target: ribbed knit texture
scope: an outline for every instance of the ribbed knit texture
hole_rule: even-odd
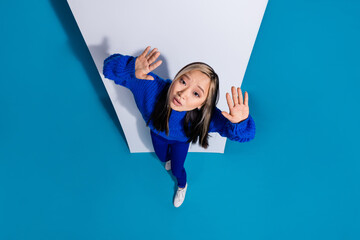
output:
[[[157,96],[165,86],[170,85],[172,81],[169,79],[163,79],[151,72],[148,75],[154,76],[154,80],[147,80],[135,78],[135,62],[137,57],[122,55],[117,53],[110,56],[104,60],[103,73],[105,77],[114,81],[115,83],[130,89],[133,94],[137,106],[145,122],[148,121],[155,106]],[[249,141],[255,137],[255,124],[250,114],[249,114],[248,118],[239,123],[232,123],[222,115],[220,109],[216,108],[211,119],[209,128],[209,132],[217,132],[222,136],[238,142],[244,142]],[[154,132],[167,139],[180,141],[184,142],[188,140],[183,129],[183,123],[186,112],[180,112],[172,110],[169,121],[169,135],[166,135],[165,132],[160,132],[153,127],[151,120],[149,126]]]

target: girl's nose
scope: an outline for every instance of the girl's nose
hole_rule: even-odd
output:
[[[184,99],[186,99],[188,97],[189,91],[191,89],[188,88],[186,89],[181,90],[183,91],[179,91],[179,96]]]

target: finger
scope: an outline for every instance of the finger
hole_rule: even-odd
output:
[[[148,60],[149,65],[150,64],[154,62],[160,55],[160,52],[158,52],[154,53]]]
[[[243,104],[243,97],[242,93],[241,88],[236,89],[238,90],[238,92],[239,104]]]
[[[147,54],[150,48],[150,46],[148,46],[139,57],[145,57]]]
[[[230,111],[232,109],[234,105],[232,101],[229,93],[226,93],[226,97],[227,103],[229,107]]]
[[[234,105],[239,104],[238,97],[236,92],[236,88],[233,86],[232,85],[231,92],[232,90],[232,95],[234,103]]]
[[[151,65],[150,66],[149,68],[150,72],[157,68],[158,67],[162,64],[162,60],[160,60]]]
[[[248,106],[248,102],[249,96],[248,98],[248,93],[249,92],[245,91],[245,105]]]
[[[158,48],[155,48],[149,53],[150,54],[145,57],[148,59],[149,59],[156,53],[157,49]]]

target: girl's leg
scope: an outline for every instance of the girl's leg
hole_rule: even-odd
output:
[[[154,149],[156,154],[160,160],[160,161],[165,162],[169,160],[169,153],[168,155],[169,148],[169,144],[163,139],[155,133],[153,131],[149,131],[151,132],[151,136]]]
[[[178,187],[183,188],[185,187],[187,179],[186,174],[185,167],[184,169],[184,164],[188,151],[189,147],[189,143],[185,142],[185,143],[181,142],[177,142],[170,145],[171,151],[170,157],[171,161],[171,167],[173,175],[177,178],[178,183]]]

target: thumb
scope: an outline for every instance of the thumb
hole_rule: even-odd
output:
[[[221,112],[224,117],[230,120],[231,116],[231,115],[224,111]]]
[[[154,80],[154,78],[150,75],[146,75],[146,78],[144,79],[149,80]]]

